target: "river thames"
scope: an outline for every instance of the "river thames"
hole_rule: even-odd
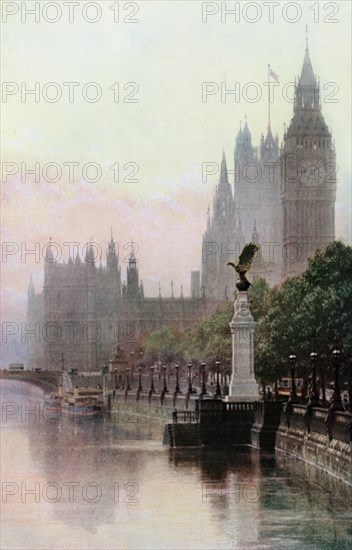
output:
[[[307,476],[307,468],[292,459],[262,453],[248,447],[225,449],[168,449],[161,444],[162,426],[157,422],[138,422],[134,417],[123,423],[106,418],[94,421],[77,421],[43,414],[43,393],[39,389],[21,382],[1,381],[2,421],[1,425],[2,549],[132,549],[301,549],[350,549],[352,544],[352,526],[351,491],[337,482],[313,483]]]

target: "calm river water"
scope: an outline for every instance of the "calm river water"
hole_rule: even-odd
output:
[[[113,423],[107,419],[96,421],[71,421],[67,418],[57,419],[44,419],[42,413],[43,392],[27,384],[11,381],[1,381],[2,410],[1,437],[2,516],[1,549],[122,549],[242,549],[350,549],[352,545],[352,524],[351,495],[337,483],[325,488],[309,480],[303,465],[295,461],[294,468],[286,467],[285,461],[244,447],[236,450],[170,450],[161,444],[161,426],[156,422]],[[26,411],[37,406],[37,414],[26,415]]]

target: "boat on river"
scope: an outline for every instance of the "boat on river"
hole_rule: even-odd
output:
[[[76,387],[71,391],[67,392],[62,400],[61,407],[63,413],[68,414],[72,417],[93,417],[101,415],[103,410],[103,393],[100,388],[82,387]]]
[[[53,393],[53,392],[44,396],[44,406],[46,411],[49,412],[59,413],[61,412],[62,404],[62,397],[60,397],[58,393]]]

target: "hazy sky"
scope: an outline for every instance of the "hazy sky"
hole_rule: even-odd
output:
[[[284,122],[289,123],[292,113],[292,103],[283,97],[284,86],[300,74],[305,48],[305,26],[309,25],[309,47],[314,71],[320,78],[324,115],[335,137],[338,167],[337,236],[351,243],[350,128],[350,2],[279,2],[271,23],[268,2],[186,2],[168,1],[119,2],[119,22],[115,22],[117,5],[114,1],[82,2],[70,8],[65,2],[40,2],[39,22],[34,22],[34,16],[21,11],[21,7],[33,8],[34,2],[3,2],[2,64],[7,95],[3,95],[2,157],[8,171],[20,169],[12,176],[3,175],[2,240],[34,249],[36,242],[42,251],[50,237],[62,247],[63,257],[68,260],[68,249],[63,242],[80,242],[80,252],[91,236],[105,250],[112,226],[115,241],[122,247],[132,239],[137,243],[140,274],[147,295],[157,295],[159,279],[163,295],[170,295],[170,279],[174,280],[176,296],[182,284],[188,295],[190,271],[201,267],[201,239],[206,225],[206,211],[219,175],[202,182],[202,162],[220,162],[223,147],[231,169],[236,133],[246,113],[255,146],[267,125],[267,66],[269,62],[280,80],[271,109],[273,130],[282,139]],[[26,290],[31,271],[37,291],[42,287],[43,257],[38,263],[34,255],[22,256],[19,251],[2,263],[4,319],[25,319]],[[88,163],[97,163],[101,168],[101,180],[94,183],[86,181],[83,167]],[[44,180],[47,163],[56,163],[63,174],[56,183]],[[21,173],[21,162],[31,170],[39,162],[40,181]],[[212,82],[219,92],[202,99],[203,82]],[[221,82],[229,90],[237,87],[240,96],[229,94],[221,99]],[[67,163],[78,162],[71,180]],[[39,96],[20,94],[37,86]],[[257,83],[258,101],[251,101],[255,88],[247,83]],[[119,183],[110,167],[117,163],[119,167]],[[88,178],[94,179],[95,171],[92,166],[87,172]],[[46,174],[50,180],[55,178],[51,167]],[[236,8],[237,16],[224,12]],[[129,182],[127,176],[138,168],[136,173]],[[121,254],[122,259],[130,253],[128,249]],[[101,92],[101,99],[94,102],[95,96]]]

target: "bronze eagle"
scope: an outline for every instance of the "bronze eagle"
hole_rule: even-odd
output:
[[[246,273],[250,268],[256,253],[259,249],[259,244],[251,242],[246,244],[243,249],[239,256],[237,263],[229,262],[226,264],[231,266],[235,269],[239,276],[239,278],[236,284],[237,289],[241,291],[247,291],[251,284],[246,277]]]

